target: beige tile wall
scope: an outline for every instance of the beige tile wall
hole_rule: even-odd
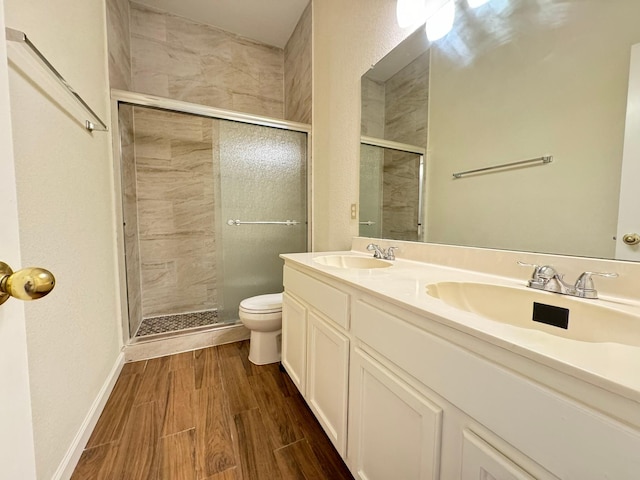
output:
[[[121,171],[122,179],[123,211],[127,284],[127,292],[129,316],[129,333],[133,336],[142,321],[142,310],[140,258],[138,227],[137,192],[134,135],[134,110],[132,106],[125,105],[120,107],[119,121],[120,119],[121,151],[122,164]]]
[[[312,115],[312,69],[312,47],[311,43],[312,33],[312,4],[308,4],[284,50],[284,81],[285,103],[285,120],[311,124]]]
[[[367,78],[363,78],[361,82],[361,135],[379,138],[385,138],[385,85]]]
[[[131,86],[131,68],[129,4],[129,0],[108,0],[106,4],[107,22],[108,52],[109,82],[111,88],[126,90],[130,90]]]
[[[388,80],[385,84],[385,139],[425,147],[427,142],[428,99],[429,85],[429,52],[426,52]]]
[[[279,118],[284,118],[284,55],[283,50],[256,42],[213,27],[131,3],[131,48],[133,91],[152,94],[220,108]]]
[[[213,151],[217,144],[217,121],[184,114],[178,114],[141,108],[135,108],[135,131],[138,225],[140,244],[142,300],[142,317],[213,309],[217,307],[215,219],[214,209],[215,181]]]

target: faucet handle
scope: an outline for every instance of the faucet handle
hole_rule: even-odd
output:
[[[398,250],[399,248],[400,247],[393,246],[389,246],[386,251],[387,252],[385,258],[388,260],[395,260],[395,250]]]
[[[540,265],[523,262],[518,260],[517,263],[518,265],[528,267],[533,267],[534,269],[530,282],[540,282],[540,278],[539,276],[540,270],[542,267]]]
[[[366,246],[368,251],[373,251],[374,253],[374,258],[382,258],[383,254],[383,252],[378,245],[371,243]]]
[[[620,276],[616,273],[594,272],[583,272],[578,278],[575,284],[575,288],[579,293],[579,297],[587,298],[596,299],[597,295],[592,278],[593,275],[598,276],[610,278],[614,278]]]

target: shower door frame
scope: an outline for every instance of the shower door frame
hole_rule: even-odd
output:
[[[386,149],[399,151],[405,153],[411,153],[419,156],[419,174],[418,182],[419,186],[418,197],[418,222],[417,226],[418,236],[418,241],[423,243],[425,236],[427,218],[426,220],[425,197],[425,192],[427,180],[426,163],[426,148],[419,146],[367,136],[361,136],[360,144]],[[362,153],[360,153],[359,161],[360,163]]]
[[[311,125],[263,116],[249,114],[176,100],[147,94],[111,89],[111,123],[113,158],[115,214],[117,243],[117,277],[119,285],[122,337],[123,345],[127,345],[147,341],[143,339],[129,336],[129,311],[127,285],[123,205],[122,170],[122,155],[120,133],[119,110],[120,104],[157,109],[177,113],[189,114],[213,119],[233,121],[248,124],[298,132],[306,134],[307,138],[306,158],[307,230],[307,251],[313,251],[312,217],[313,207],[312,186]]]

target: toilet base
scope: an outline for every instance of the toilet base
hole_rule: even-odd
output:
[[[281,330],[278,330],[269,332],[251,331],[250,338],[249,360],[254,364],[259,365],[263,365],[273,363],[280,362],[281,358],[281,345],[282,335]]]

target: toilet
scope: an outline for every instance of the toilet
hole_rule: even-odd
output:
[[[282,299],[282,293],[262,295],[248,298],[239,303],[239,317],[241,321],[250,332],[250,343],[249,360],[256,365],[261,365],[278,362],[281,358]]]

